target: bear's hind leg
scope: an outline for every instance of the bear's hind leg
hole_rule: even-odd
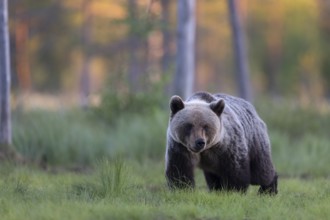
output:
[[[233,179],[224,179],[212,173],[204,171],[204,174],[209,190],[213,191],[214,190],[221,191],[219,190],[235,191],[245,193],[247,190],[249,185],[248,183],[241,180],[237,181],[239,180],[234,181]]]
[[[268,186],[261,185],[258,191],[259,194],[265,194],[276,195],[278,193],[277,186],[277,182],[278,176],[276,173],[273,180],[271,183],[272,184],[266,185]]]
[[[261,194],[269,194],[273,195],[277,194],[278,190],[277,189],[277,181],[278,177],[272,162],[270,152],[266,151],[265,151],[260,154],[255,155],[254,159],[250,161],[251,179],[251,184],[254,185],[260,185],[260,187],[258,193]],[[261,148],[271,148],[265,146]]]

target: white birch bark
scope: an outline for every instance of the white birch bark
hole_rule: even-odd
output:
[[[10,85],[11,81],[10,74],[10,59],[9,44],[8,21],[8,5],[7,0],[0,0],[0,152],[4,151],[3,147],[11,145],[12,141],[11,121],[10,102]]]
[[[195,6],[195,0],[178,0],[177,13],[178,18],[177,33],[177,56],[176,71],[174,79],[174,94],[179,95],[185,99],[192,94],[194,87],[195,65],[195,32],[196,27]]]

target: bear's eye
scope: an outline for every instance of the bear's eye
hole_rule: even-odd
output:
[[[185,132],[188,134],[190,133],[193,127],[193,124],[189,123],[188,123],[184,125]]]
[[[206,126],[203,126],[204,131],[207,132],[209,130],[209,126],[208,125],[204,125]]]

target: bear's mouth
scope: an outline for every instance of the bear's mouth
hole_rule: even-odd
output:
[[[200,148],[202,147],[187,147],[189,151],[190,151],[194,153],[199,153],[203,151],[204,149],[204,147]]]
[[[190,151],[194,153],[199,153],[203,150],[197,150],[189,148]]]

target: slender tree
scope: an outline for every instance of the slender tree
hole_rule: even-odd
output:
[[[31,88],[31,78],[30,65],[28,45],[29,41],[29,20],[23,16],[26,10],[25,6],[21,2],[17,2],[15,6],[15,44],[16,70],[19,87],[22,92],[28,92]]]
[[[81,98],[80,103],[82,108],[87,108],[89,104],[90,86],[90,75],[91,55],[90,51],[91,37],[91,14],[90,9],[91,1],[89,0],[84,0],[83,3],[82,7],[83,19],[84,19],[82,27],[82,45],[84,49],[83,52],[83,61],[81,73],[80,84],[80,93]]]
[[[170,61],[170,39],[169,24],[169,20],[170,0],[161,0],[162,15],[161,17],[162,27],[163,43],[162,48],[163,46],[162,66],[162,69],[163,73],[167,73],[169,71]]]
[[[128,76],[129,84],[131,92],[135,92],[139,90],[140,71],[139,52],[140,41],[138,31],[139,31],[138,20],[138,6],[136,0],[128,0],[127,10],[128,10],[129,37],[131,38],[129,42],[129,57],[128,72]]]
[[[0,92],[0,152],[0,157],[8,157],[12,156],[13,151],[10,147],[12,143],[11,124],[10,99],[10,59],[9,44],[8,21],[8,5],[7,0],[0,0]]]
[[[249,71],[248,60],[245,42],[244,33],[242,29],[242,26],[240,22],[236,0],[228,0],[228,6],[231,26],[235,58],[237,67],[236,70],[238,84],[239,90],[239,95],[243,98],[249,101],[252,101],[252,92],[249,75]]]
[[[177,4],[177,19],[178,17],[177,26],[177,44],[176,71],[174,79],[174,93],[186,99],[193,91],[194,80],[195,70],[195,31],[196,27],[195,10],[195,0],[179,0]]]
[[[322,45],[323,49],[321,53],[321,73],[324,80],[323,81],[325,93],[325,97],[329,100],[330,100],[330,41],[329,43],[330,35],[330,2],[326,0],[319,0],[320,14],[320,21],[319,19],[320,25],[321,35],[323,39]]]

